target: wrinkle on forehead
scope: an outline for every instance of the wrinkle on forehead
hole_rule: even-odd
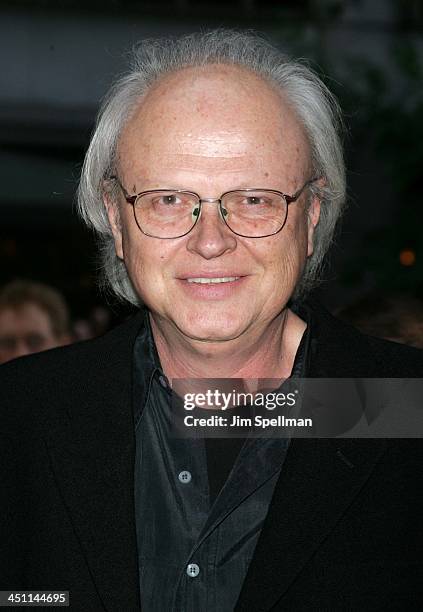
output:
[[[190,132],[181,134],[178,145],[184,150],[191,149],[191,156],[204,154],[210,157],[219,157],[223,159],[230,159],[245,154],[246,146],[249,146],[249,140],[236,129],[230,130],[217,130],[212,133],[206,128],[199,133],[194,133]],[[226,155],[222,157],[222,150],[226,150]]]
[[[209,167],[210,172],[229,172],[253,167],[264,168],[277,158],[281,158],[281,165],[297,174],[304,174],[309,163],[309,146],[301,124],[293,110],[284,100],[282,95],[262,79],[250,71],[231,66],[210,66],[203,69],[188,69],[167,75],[152,87],[123,131],[118,147],[118,156],[126,171],[131,171],[131,177],[140,177],[142,166],[148,171],[149,166],[180,166],[181,170]]]
[[[203,172],[209,167],[210,163],[213,163],[213,168],[219,171],[234,171],[249,168],[250,162],[245,155],[235,155],[222,156],[217,150],[215,154],[202,155],[200,154],[190,154],[170,155],[163,158],[163,166],[171,169],[175,168]]]

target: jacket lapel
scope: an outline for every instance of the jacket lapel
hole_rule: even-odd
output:
[[[385,450],[387,441],[380,439],[361,439],[334,438],[330,439],[293,439],[282,468],[262,531],[237,604],[236,611],[255,609],[268,610],[280,599],[351,503],[368,478],[374,466]],[[311,317],[313,350],[307,371],[309,378],[377,377],[377,366],[368,360],[353,361],[350,353],[360,341],[357,333],[335,319],[316,302],[311,302]],[[344,349],[341,338],[351,351]],[[359,345],[357,354],[363,353]]]
[[[52,466],[57,482],[91,575],[106,610],[140,610],[138,566],[133,492],[135,445],[132,404],[131,366],[133,345],[140,322],[139,316],[134,321],[121,327],[106,340],[93,345],[93,355],[98,357],[82,363],[75,380],[71,394],[63,398],[63,405],[69,418],[63,418],[52,424],[46,441],[51,458]]]
[[[323,439],[301,440],[296,438],[291,443],[265,522],[236,607],[236,611],[256,609],[269,611],[282,596],[351,503],[369,476],[374,466],[386,447],[385,440]]]

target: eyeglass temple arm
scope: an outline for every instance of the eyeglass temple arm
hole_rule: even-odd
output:
[[[313,183],[317,181],[321,177],[316,177],[312,179],[311,179],[304,184],[295,194],[291,195],[284,194],[285,199],[288,205],[291,203],[295,202],[300,196],[305,189]]]
[[[133,205],[134,205],[137,198],[137,195],[130,196],[125,189],[121,183],[116,175],[114,175],[109,177],[109,180],[116,181],[122,191],[127,202]]]

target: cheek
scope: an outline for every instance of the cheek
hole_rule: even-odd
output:
[[[301,209],[301,214],[296,216],[292,225],[287,228],[289,231],[289,235],[287,238],[287,258],[292,266],[297,266],[299,274],[304,265],[307,257],[308,241],[308,231],[307,218],[305,212]]]
[[[277,246],[271,243],[271,238],[267,239],[266,251],[270,254],[266,257],[268,270],[272,272],[272,276],[276,282],[283,283],[295,286],[297,279],[300,275],[307,256],[307,231],[306,224],[298,220],[290,225],[286,225],[278,238],[278,242]]]
[[[128,274],[138,294],[144,302],[148,305],[152,299],[156,296],[162,295],[165,291],[165,279],[168,262],[172,262],[174,255],[173,251],[170,251],[165,241],[160,241],[144,236],[141,232],[126,228],[122,231],[124,260]]]
[[[284,227],[276,245],[271,238],[265,239],[267,243],[262,253],[262,262],[265,272],[263,290],[261,296],[271,310],[276,312],[284,307],[294,292],[306,261],[307,253],[307,238],[306,229],[302,226],[295,224],[295,227],[289,226]]]
[[[148,251],[143,243],[143,237],[136,233],[132,228],[128,230],[127,226],[125,225],[122,230],[122,237],[123,257],[128,274],[133,284],[136,288],[138,293],[146,280],[146,273],[151,265],[148,258]]]

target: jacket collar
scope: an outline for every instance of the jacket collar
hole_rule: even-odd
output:
[[[236,611],[255,609],[270,610],[284,594],[357,495],[386,449],[386,440],[380,439],[292,439],[266,519],[236,607]],[[339,321],[316,302],[298,305],[297,312],[301,317],[306,307],[312,314],[312,357],[308,369],[308,377],[357,377],[376,376],[371,358],[363,359],[363,341],[357,331]]]
[[[68,415],[68,419],[57,419],[52,415],[46,439],[55,477],[91,576],[105,609],[111,612],[124,608],[128,610],[140,610],[138,564],[134,507],[134,470],[135,442],[132,406],[132,355],[135,339],[143,323],[143,315],[140,314],[103,337],[87,343],[76,372],[74,384],[66,384],[67,393],[60,400]]]

